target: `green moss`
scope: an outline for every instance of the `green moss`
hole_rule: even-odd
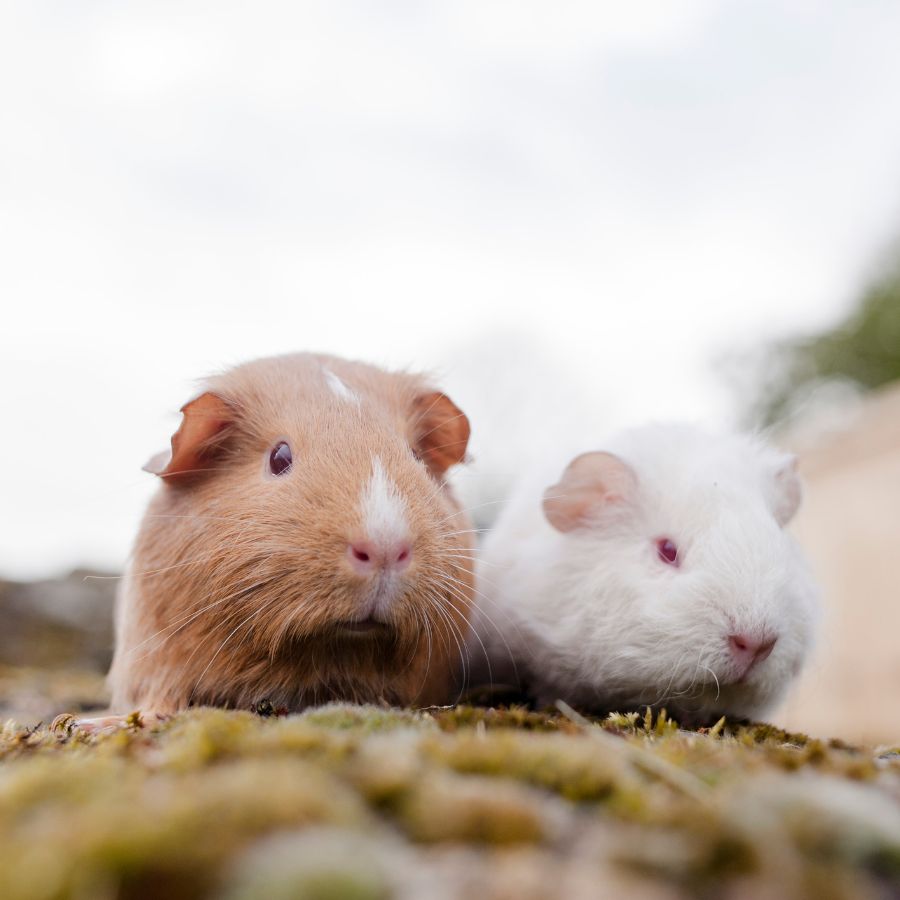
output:
[[[540,796],[515,785],[502,785],[479,779],[435,774],[421,780],[399,808],[400,823],[413,840],[428,842],[450,841],[494,845],[503,845],[540,842],[547,834],[550,826],[543,807],[546,802]]]
[[[521,896],[529,891],[523,873],[551,893],[561,885],[608,883],[628,869],[639,884],[709,895],[772,895],[771,886],[790,885],[793,895],[866,896],[900,889],[900,759],[894,749],[873,750],[799,736],[771,726],[726,723],[699,732],[682,729],[666,715],[624,711],[600,720],[585,718],[564,706],[550,711],[465,706],[421,712],[333,704],[301,715],[264,717],[248,712],[195,709],[150,728],[136,717],[118,732],[91,737],[71,728],[71,719],[32,729],[9,722],[0,730],[0,866],[3,899],[173,896],[241,898],[422,895],[418,872],[431,872],[450,896]]]
[[[380,732],[412,727],[427,729],[433,727],[432,719],[428,714],[376,706],[356,706],[345,704],[330,704],[302,714],[300,718],[312,725],[336,730],[358,730],[365,733]]]
[[[609,797],[616,788],[628,781],[619,762],[597,753],[596,748],[588,742],[563,735],[503,733],[499,732],[483,735],[469,732],[459,734],[456,740],[432,740],[423,745],[423,749],[430,759],[457,772],[519,780],[551,790],[572,801],[602,801]]]
[[[734,736],[746,742],[751,742],[757,744],[785,744],[797,747],[806,747],[810,742],[810,738],[806,734],[788,732],[775,726],[764,723],[754,723],[747,725],[730,726],[729,730]]]
[[[474,707],[467,704],[448,708],[442,708],[432,711],[432,715],[442,730],[450,732],[481,726],[487,729],[509,729],[519,731],[571,731],[566,721],[555,712],[537,712],[523,706],[495,707]]]
[[[0,867],[9,883],[6,898],[32,896],[31,877],[45,857],[52,854],[54,875],[64,895],[86,878],[122,880],[173,877],[189,874],[195,879],[202,870],[211,879],[216,863],[250,839],[277,828],[315,822],[364,823],[367,813],[355,794],[300,761],[236,760],[198,774],[152,771],[123,758],[72,757],[58,762],[39,757],[24,763],[13,782],[0,791],[0,828],[5,836],[0,849]]]

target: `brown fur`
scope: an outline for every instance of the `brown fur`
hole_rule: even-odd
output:
[[[364,364],[306,353],[254,361],[208,381],[208,391],[187,405],[170,460],[156,458],[147,465],[164,479],[144,518],[118,602],[116,651],[109,677],[115,710],[143,709],[165,714],[196,703],[246,708],[264,698],[291,709],[332,699],[424,705],[451,701],[451,673],[465,643],[473,590],[471,526],[443,481],[445,469],[463,458],[469,429],[464,415],[419,375],[386,372]],[[348,565],[347,546],[360,530],[360,498],[377,455],[406,504],[414,550],[399,593],[393,600],[386,629],[375,636],[342,633],[338,623],[354,619],[372,584]],[[282,438],[292,445],[293,467],[278,479],[265,468],[270,448]],[[359,403],[335,396],[324,379],[326,366],[359,397]]]

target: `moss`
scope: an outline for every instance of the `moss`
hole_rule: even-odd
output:
[[[551,827],[545,812],[546,801],[518,786],[493,784],[488,780],[435,774],[420,781],[398,810],[402,826],[413,840],[428,842],[448,841],[498,845],[541,842]]]
[[[358,730],[365,733],[380,732],[412,727],[427,728],[433,727],[431,717],[427,714],[393,708],[373,706],[358,706],[347,704],[333,703],[302,713],[300,718],[313,725],[338,730]]]
[[[442,730],[450,732],[481,726],[487,729],[509,729],[517,731],[572,731],[567,722],[555,712],[538,712],[519,705],[514,705],[507,707],[474,707],[467,704],[454,707],[437,709],[432,712],[433,717]]]
[[[631,733],[636,734],[640,726],[638,724],[641,719],[639,712],[633,711],[634,712],[622,713],[615,712],[609,714],[602,724],[607,730]]]
[[[887,883],[900,884],[900,845],[893,846],[881,846],[873,849],[865,861],[866,866],[875,874]]]
[[[33,874],[47,855],[53,854],[55,878],[66,892],[85,879],[144,880],[205,872],[209,880],[218,861],[250,838],[284,826],[315,822],[361,823],[366,819],[366,810],[352,792],[298,761],[237,760],[202,773],[153,773],[134,766],[130,761],[72,757],[61,762],[39,759],[29,760],[8,790],[0,792],[0,824],[5,836],[0,854],[0,867],[9,883],[4,897],[33,896],[29,886]]]
[[[258,872],[233,886],[224,895],[227,900],[258,900],[262,897],[272,900],[387,900],[391,895],[390,889],[378,876],[368,871],[358,871],[345,863],[329,867],[310,865],[305,869],[286,874],[281,872],[274,876],[270,873]]]
[[[427,776],[427,768],[421,756],[416,738],[408,734],[404,740],[400,735],[392,734],[389,740],[374,738],[358,746],[344,769],[347,779],[373,807],[390,813],[398,810],[420,780]]]
[[[412,711],[334,704],[291,717],[199,708],[173,717],[158,728],[141,727],[136,718],[117,733],[88,736],[71,729],[71,718],[31,729],[8,721],[0,731],[0,863],[4,900],[98,896],[132,897],[387,896],[423,894],[416,873],[426,871],[446,888],[446,896],[547,896],[567,886],[624,881],[643,890],[706,895],[778,895],[771,887],[789,885],[794,896],[884,896],[900,890],[900,759],[895,748],[870,749],[808,738],[765,725],[720,723],[701,731],[684,730],[664,714],[625,711],[595,720],[561,709],[459,707]]]
[[[746,742],[751,742],[757,744],[783,744],[799,747],[806,747],[810,742],[810,738],[806,734],[789,732],[772,725],[764,723],[752,723],[750,724],[741,724],[729,727],[730,732],[736,737]]]
[[[603,801],[628,780],[617,761],[604,757],[589,742],[562,735],[499,733],[484,735],[463,732],[453,741],[428,741],[423,749],[431,759],[460,773],[477,774],[524,781],[530,784],[549,789],[574,802]]]

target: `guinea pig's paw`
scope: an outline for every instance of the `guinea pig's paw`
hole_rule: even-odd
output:
[[[69,714],[64,714],[56,717],[51,725],[51,730],[70,736],[77,733],[92,736],[112,733],[125,729],[138,730],[157,726],[165,722],[168,717],[155,713],[142,713],[138,710],[126,715],[111,715],[86,718],[79,718]]]

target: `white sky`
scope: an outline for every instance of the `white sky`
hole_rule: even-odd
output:
[[[710,364],[721,351],[830,321],[850,302],[900,220],[900,3],[856,2],[504,2],[86,2],[63,4],[25,0],[4,5],[0,17],[0,397],[0,574],[25,577],[81,563],[121,566],[154,479],[138,471],[146,456],[165,445],[194,379],[226,364],[269,353],[309,349],[443,370],[479,434],[495,396],[517,405],[524,428],[547,404],[563,409],[589,398],[604,425],[680,416],[728,420],[732,411]],[[506,371],[485,379],[495,355]]]

